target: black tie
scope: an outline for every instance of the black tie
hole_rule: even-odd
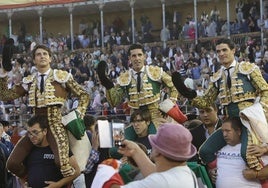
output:
[[[231,82],[230,69],[233,67],[230,67],[226,69],[227,71],[227,85],[230,90],[231,87]]]
[[[45,74],[41,74],[40,77],[41,75],[40,88],[40,92],[43,93],[44,89],[44,78]]]
[[[141,72],[136,73],[137,75],[137,91],[140,92],[141,88],[141,74],[140,76]]]

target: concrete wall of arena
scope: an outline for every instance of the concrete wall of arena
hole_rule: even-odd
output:
[[[66,35],[70,33],[70,28],[69,15],[62,17],[56,15],[53,17],[43,17],[43,27],[47,33],[53,33],[55,36],[59,33]],[[137,30],[140,31],[140,18],[142,14],[148,16],[152,23],[154,32],[159,34],[162,27],[162,8],[161,7],[157,8],[136,10],[135,11],[135,16],[137,24]],[[26,27],[26,32],[35,35],[39,35],[39,18],[37,14],[34,14],[32,18],[25,20],[12,20],[12,28],[13,34],[18,34],[22,22]],[[188,3],[183,5],[166,7],[166,10],[173,19],[173,14],[175,10],[179,16],[179,21],[180,25],[183,25],[188,14],[194,16],[194,7],[193,3]],[[226,18],[226,0],[220,0],[216,3],[207,2],[197,3],[198,8],[197,13],[199,19],[202,12],[205,11],[209,14],[215,5],[220,12],[220,17]],[[104,25],[111,25],[117,16],[119,16],[125,24],[125,30],[127,30],[127,21],[131,18],[131,14],[129,10],[129,12],[104,13]],[[95,20],[100,20],[99,14],[91,15],[89,12],[88,15],[78,16],[73,16],[74,33],[79,35],[79,23],[83,20],[84,23],[89,23]],[[8,30],[8,19],[2,20],[1,18],[0,23],[0,34],[6,34]],[[236,18],[235,11],[235,5],[238,0],[231,0],[230,3],[230,20],[232,21]]]

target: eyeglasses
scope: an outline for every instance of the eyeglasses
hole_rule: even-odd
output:
[[[141,119],[137,119],[132,122],[133,123],[140,123],[146,120]]]
[[[37,131],[29,132],[28,130],[27,135],[29,137],[36,137],[40,134],[39,133],[43,131],[44,130],[39,130],[41,131]]]

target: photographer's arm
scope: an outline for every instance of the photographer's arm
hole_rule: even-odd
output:
[[[146,177],[151,174],[155,172],[156,172],[155,164],[152,162],[146,154],[135,142],[127,140],[124,140],[122,144],[126,146],[124,147],[120,147],[118,151],[120,153],[124,155],[125,156],[131,157],[133,158],[144,177]]]

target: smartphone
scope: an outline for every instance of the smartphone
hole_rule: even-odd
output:
[[[116,147],[124,147],[124,145],[122,143],[125,137],[125,131],[124,133],[125,128],[125,124],[123,123],[116,122],[112,122],[112,128],[113,142],[113,146]]]

